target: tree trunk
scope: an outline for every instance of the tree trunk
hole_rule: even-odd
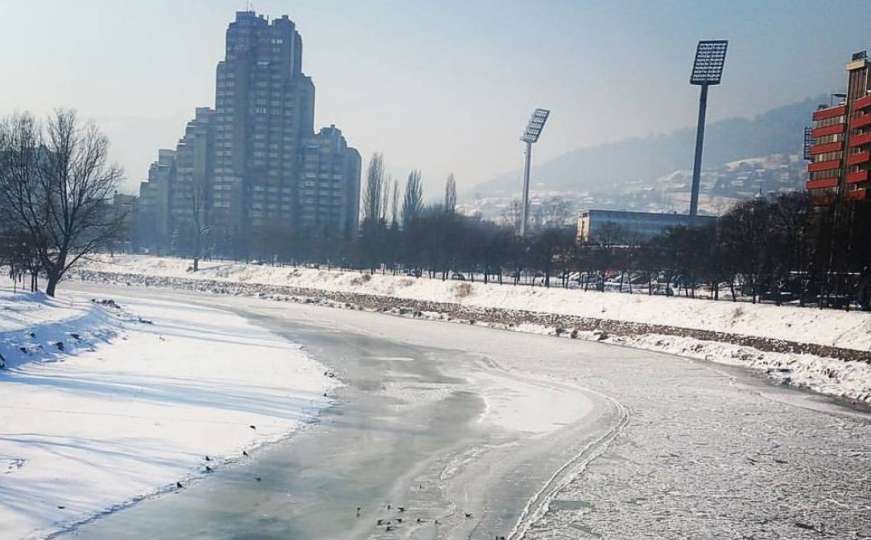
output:
[[[47,275],[46,294],[51,297],[55,296],[56,287],[60,279],[60,276],[53,272]]]

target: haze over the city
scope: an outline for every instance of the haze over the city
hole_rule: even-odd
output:
[[[317,87],[316,125],[339,124],[366,160],[373,151],[384,151],[387,171],[402,178],[412,166],[422,170],[428,195],[437,193],[449,171],[455,172],[461,190],[522,165],[522,148],[518,138],[531,110],[538,105],[554,110],[535,157],[538,163],[573,149],[632,136],[666,132],[695,123],[697,91],[687,80],[697,39],[729,38],[730,46],[723,84],[712,91],[708,120],[753,115],[783,104],[842,89],[844,53],[868,47],[864,16],[839,18],[838,27],[819,40],[819,17],[831,3],[810,1],[768,2],[740,1],[721,3],[623,1],[611,4],[562,1],[545,4],[485,1],[428,4],[393,1],[364,2],[301,2],[260,0],[250,7],[275,16],[288,13],[303,36],[305,69]],[[224,30],[236,11],[248,8],[247,2],[226,0],[178,2],[167,0],[119,3],[106,0],[0,2],[0,47],[4,52],[4,85],[0,105],[3,114],[25,109],[41,114],[66,105],[97,121],[112,141],[111,157],[127,171],[122,191],[135,192],[158,148],[172,148],[196,107],[214,102],[216,62],[223,56]],[[871,14],[871,3],[855,1],[838,3],[846,12]]]
[[[0,0],[0,540],[377,539],[489,540],[749,538],[762,540],[871,537],[871,1],[511,0]]]

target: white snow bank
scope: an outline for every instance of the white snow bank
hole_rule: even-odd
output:
[[[733,344],[705,341],[677,336],[665,336],[649,334],[644,336],[618,337],[607,340],[611,342],[730,365],[748,367],[765,372],[772,379],[781,383],[808,389],[820,393],[845,398],[871,406],[871,365],[858,361],[847,361],[808,354],[795,354],[758,351],[752,348]]]
[[[871,314],[867,313],[682,298],[541,288],[412,278],[407,276],[373,275],[342,271],[251,265],[222,261],[206,261],[199,272],[188,272],[189,261],[185,259],[125,255],[115,257],[103,256],[89,262],[86,268],[91,270],[167,278],[205,279],[239,283],[290,286],[323,290],[380,295],[417,300],[454,303],[479,308],[505,308],[689,328],[868,351],[871,347]],[[670,353],[722,363],[746,366],[762,371],[776,381],[871,405],[871,365],[863,362],[819,357],[814,355],[767,352],[740,345],[669,335],[607,336],[582,333],[577,337]],[[513,330],[553,334],[555,329],[522,323]],[[423,312],[422,317],[440,319],[442,314]]]
[[[87,262],[82,268],[96,271],[139,274],[158,277],[178,277],[313,288],[325,290],[385,295],[420,300],[457,303],[470,306],[528,310],[641,323],[649,323],[864,350],[871,350],[871,314],[867,313],[705,300],[635,294],[607,293],[576,290],[449,281],[386,275],[365,275],[355,272],[335,271],[301,268],[261,266],[222,261],[201,261],[199,273],[187,272],[191,262],[187,259],[134,255],[106,256]]]
[[[0,368],[13,368],[21,363],[36,360],[45,362],[61,359],[82,349],[92,349],[94,343],[106,342],[114,336],[116,329],[111,316],[97,304],[75,306],[70,303],[48,297],[41,293],[0,293]]]
[[[5,292],[0,301],[0,332],[7,332],[21,329],[34,324],[41,324],[60,321],[66,319],[72,319],[82,314],[82,309],[61,301],[48,297],[41,293]]]
[[[241,450],[280,438],[308,423],[327,401],[322,394],[337,383],[324,376],[324,367],[306,356],[297,346],[251,324],[236,314],[186,303],[113,297],[123,309],[98,306],[81,297],[72,303],[0,290],[0,345],[8,365],[0,374],[0,538],[37,537],[152,493],[175,488],[175,482],[204,474],[206,464],[214,468],[240,456]],[[66,344],[61,352],[56,345],[58,340]]]

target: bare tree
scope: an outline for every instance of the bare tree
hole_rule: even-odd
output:
[[[207,195],[208,191],[205,179],[195,179],[191,187],[192,222],[191,222],[193,237],[193,261],[192,268],[194,272],[198,271],[198,264],[202,254],[203,238],[209,231],[206,215],[205,216]]]
[[[392,194],[391,227],[395,229],[398,228],[399,218],[399,189],[398,180],[394,179],[393,181]]]
[[[456,187],[455,179],[453,173],[450,173],[447,179],[445,187],[445,194],[444,207],[446,212],[451,213],[455,212],[457,200]]]
[[[410,172],[407,180],[402,209],[402,216],[403,226],[406,230],[412,222],[420,215],[423,209],[421,172],[415,169]]]
[[[124,173],[119,167],[107,162],[109,141],[93,123],[81,124],[72,110],[58,110],[42,125],[27,114],[8,118],[2,126],[4,146],[0,152],[3,162],[0,168],[0,199],[3,207],[8,209],[6,219],[30,237],[41,268],[47,279],[46,294],[54,296],[56,287],[67,271],[84,256],[110,241],[123,229],[124,215],[111,209],[109,202]]]
[[[384,183],[383,164],[383,154],[375,152],[372,156],[369,163],[366,179],[366,186],[363,197],[363,221],[367,221],[377,222],[381,214],[382,192]]]
[[[391,198],[390,190],[394,180],[391,175],[388,175],[387,179],[382,189],[381,213],[380,217],[380,221],[386,224],[387,222],[388,213],[390,206],[390,196]]]
[[[502,224],[505,226],[511,227],[515,233],[519,233],[522,214],[522,203],[516,199],[512,199],[511,203],[503,210],[501,218]]]
[[[30,290],[34,292],[38,290],[39,261],[36,257],[35,247],[29,234],[25,231],[4,227],[0,223],[0,265],[8,269],[8,275],[13,282],[13,288],[16,288],[19,282],[23,282],[25,274],[30,274]]]

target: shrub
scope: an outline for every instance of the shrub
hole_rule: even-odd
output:
[[[454,285],[453,290],[455,297],[458,299],[464,298],[470,296],[472,293],[472,289],[471,284],[463,282]]]

